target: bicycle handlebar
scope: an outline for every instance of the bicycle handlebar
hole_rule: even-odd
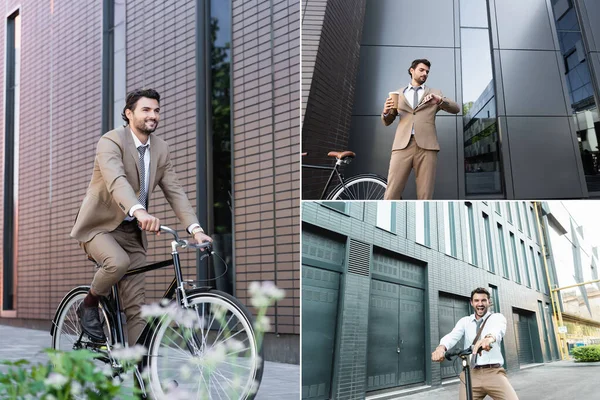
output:
[[[460,349],[452,351],[448,351],[445,353],[445,357],[448,361],[452,361],[452,358],[457,357],[461,357],[466,356],[472,354],[472,346],[468,347],[470,348],[464,349]]]
[[[180,239],[176,230],[166,226],[160,226],[159,229],[161,231],[173,235],[174,239],[178,246],[184,248],[189,247],[197,249],[207,249],[209,253],[212,252],[212,242],[195,243],[184,239]]]

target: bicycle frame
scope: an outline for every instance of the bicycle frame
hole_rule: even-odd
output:
[[[321,166],[317,165],[302,165],[303,168],[315,169],[324,170],[332,170],[324,189],[320,196],[320,200],[324,199],[332,180],[336,174],[341,184],[344,185],[344,181],[343,174],[339,172],[338,168],[341,164],[346,163],[342,160],[337,160],[334,167]]]
[[[167,267],[172,264],[175,268],[175,276],[163,295],[163,299],[171,299],[175,296],[178,303],[184,307],[188,306],[179,256],[178,247],[188,247],[187,241],[179,239],[177,232],[167,227],[161,226],[162,231],[172,234],[176,238],[171,243],[171,251],[172,259],[159,262],[132,269],[125,274],[124,278],[148,272]],[[117,284],[111,288],[111,298],[106,298],[102,299],[102,307],[112,321],[111,328],[117,343],[125,344],[125,333],[123,330],[123,320],[121,317],[121,301]],[[152,324],[147,323],[139,337],[137,343],[144,345]],[[210,287],[199,287],[198,289],[210,290]],[[207,250],[210,254],[210,245],[206,245]]]

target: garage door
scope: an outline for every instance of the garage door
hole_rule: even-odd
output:
[[[341,268],[344,259],[345,249],[344,243],[332,239],[326,236],[303,231],[302,290],[302,330],[301,334],[302,348],[302,399],[326,399],[330,397],[334,358],[340,284]]]
[[[370,391],[423,382],[425,378],[425,333],[424,310],[424,282],[425,276],[423,267],[401,259],[374,253],[369,310],[367,369],[367,390]]]
[[[439,337],[441,338],[452,331],[458,321],[462,318],[470,314],[469,298],[440,293],[438,306],[439,318]],[[445,360],[441,365],[441,371],[442,379],[456,377],[461,369],[458,363],[456,365],[456,371],[453,362]],[[460,340],[452,350],[460,348],[464,348],[464,340]]]
[[[534,362],[534,358],[532,336],[531,328],[529,319],[531,318],[527,314],[516,312],[514,312],[513,317],[519,362],[522,365],[529,364]]]

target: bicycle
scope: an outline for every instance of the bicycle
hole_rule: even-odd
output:
[[[467,400],[472,400],[472,387],[470,371],[469,359],[472,352],[472,345],[468,349],[459,349],[447,351],[445,354],[445,358],[449,361],[452,361],[452,358],[461,358],[462,361],[463,371],[465,375],[465,382],[466,396]]]
[[[330,151],[327,157],[335,157],[336,161],[333,167],[317,165],[303,165],[303,168],[326,170],[332,171],[320,197],[320,200],[383,200],[387,185],[386,179],[378,175],[369,173],[356,175],[346,179],[340,171],[342,165],[349,165],[356,156],[355,152],[349,151],[342,151],[340,152]],[[340,183],[325,197],[335,175]],[[302,153],[305,157],[308,153]]]
[[[162,225],[159,230],[170,234],[175,238],[171,241],[172,259],[137,268],[126,273],[126,277],[174,265],[175,277],[165,292],[163,298],[168,300],[171,306],[184,310],[191,310],[198,319],[191,331],[181,326],[178,321],[168,314],[153,319],[147,323],[137,342],[149,350],[134,370],[134,378],[137,382],[143,398],[165,398],[165,387],[178,387],[192,393],[197,393],[204,398],[230,399],[228,391],[241,388],[240,399],[249,400],[254,398],[262,378],[264,362],[254,329],[253,319],[247,308],[233,296],[208,287],[197,287],[194,281],[183,281],[178,248],[206,249],[206,257],[213,254],[211,243],[193,243],[180,239],[176,231]],[[77,308],[89,291],[90,286],[77,286],[65,295],[58,307],[51,326],[52,348],[66,351],[84,349],[98,353],[100,361],[109,364],[114,376],[120,376],[124,367],[110,354],[116,344],[126,347],[118,288],[115,284],[109,296],[100,300],[99,310],[106,337],[106,343],[95,343],[83,334],[76,312]],[[203,362],[217,346],[224,345],[233,338],[241,344],[224,361],[216,365],[214,371],[204,371]],[[191,363],[195,371],[188,376],[180,367],[187,361]],[[148,388],[144,382],[141,373],[145,366],[149,370]]]

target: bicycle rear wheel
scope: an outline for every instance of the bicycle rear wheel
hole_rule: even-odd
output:
[[[345,184],[340,184],[330,192],[327,198],[329,200],[383,200],[387,186],[387,181],[383,178],[374,174],[362,174],[351,177],[343,183]]]
[[[252,317],[245,307],[235,298],[225,293],[217,291],[202,292],[198,291],[189,293],[187,299],[196,321],[195,328],[185,328],[169,314],[162,317],[151,334],[148,359],[149,367],[149,390],[154,398],[167,398],[169,389],[176,387],[194,398],[201,399],[253,399],[262,379],[263,365],[262,351],[259,347],[254,330]]]

